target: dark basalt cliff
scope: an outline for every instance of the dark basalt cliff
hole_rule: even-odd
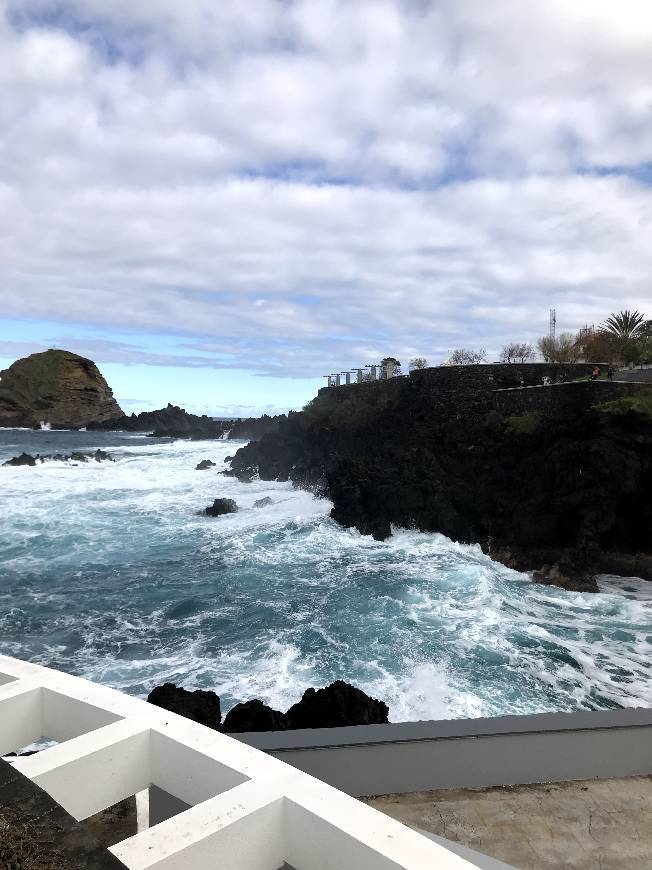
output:
[[[270,417],[266,415],[259,418],[253,418],[230,420],[217,420],[206,415],[195,415],[177,406],[168,403],[167,407],[157,410],[117,417],[92,424],[89,428],[96,430],[146,432],[155,437],[164,437],[187,438],[195,440],[228,438],[246,440],[254,440],[261,437],[264,433],[276,430],[282,417]]]
[[[258,473],[262,479],[288,480],[331,498],[333,519],[381,539],[391,534],[391,525],[441,532],[460,542],[478,542],[496,558],[520,570],[539,570],[536,580],[582,590],[597,590],[592,574],[603,571],[638,574],[652,578],[650,530],[652,526],[652,398],[629,384],[574,383],[495,391],[478,370],[490,367],[475,367],[477,372],[441,373],[433,370],[382,384],[367,384],[324,390],[302,413],[289,415],[276,432],[238,450],[232,462],[232,473],[244,481]]]
[[[49,350],[42,353],[33,354],[16,362],[0,374],[0,427],[34,427],[45,421],[55,428],[78,428],[86,426],[90,423],[120,417],[123,413],[106,381],[92,361],[66,350]]]

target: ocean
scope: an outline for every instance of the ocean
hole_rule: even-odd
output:
[[[652,583],[629,578],[601,577],[602,595],[579,594],[532,584],[529,577],[492,562],[478,547],[458,544],[440,535],[397,529],[389,541],[379,542],[337,525],[329,517],[330,504],[288,484],[255,481],[247,485],[218,473],[240,444],[232,441],[186,442],[119,433],[0,430],[0,462],[23,451],[38,453],[108,450],[117,462],[78,464],[51,462],[36,467],[0,468],[0,652],[70,672],[142,697],[164,681],[218,691],[224,712],[237,702],[256,697],[284,711],[309,688],[341,678],[388,702],[391,721],[468,717],[652,705]],[[235,498],[239,513],[211,519],[200,512],[217,497]],[[213,459],[218,467],[200,473],[194,468],[201,459]],[[269,495],[274,504],[255,510],[253,502]]]

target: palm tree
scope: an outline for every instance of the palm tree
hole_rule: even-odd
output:
[[[642,313],[635,311],[624,310],[607,318],[601,326],[602,329],[620,338],[627,339],[634,339],[639,337],[644,333],[645,327],[645,317]]]

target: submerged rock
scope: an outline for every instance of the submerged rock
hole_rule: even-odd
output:
[[[311,688],[306,690],[301,700],[286,712],[292,729],[301,728],[314,728],[377,724],[388,724],[389,707],[383,702],[371,697],[361,690],[341,680],[337,680],[328,686],[318,690]]]
[[[205,508],[205,514],[212,516],[219,516],[231,513],[234,513],[238,511],[238,507],[236,503],[233,499],[223,498],[218,498],[214,500],[213,505]]]
[[[553,585],[569,591],[586,592],[596,593],[600,590],[593,575],[566,569],[556,563],[551,565],[547,564],[543,565],[539,570],[533,572],[533,581],[543,585]]]
[[[259,499],[254,502],[253,507],[257,509],[267,507],[274,503],[271,497],[266,497]]]
[[[254,699],[247,702],[238,704],[229,711],[225,717],[222,730],[229,733],[238,733],[268,731],[287,730],[291,727],[287,714],[273,709],[258,699]]]
[[[190,719],[215,730],[219,730],[221,722],[220,698],[215,692],[203,690],[188,691],[169,682],[154,688],[148,696],[147,701],[155,705]]]
[[[206,459],[199,462],[196,466],[196,470],[206,470],[216,465],[216,463],[208,459]]]
[[[23,453],[4,462],[3,466],[17,467],[18,466],[35,466],[37,463],[37,459],[24,451]]]
[[[600,558],[600,551],[590,555],[575,552],[562,548],[551,550],[530,549],[524,550],[517,547],[509,547],[493,548],[486,546],[485,550],[492,559],[514,570],[522,572],[532,572],[533,582],[545,585],[554,585],[569,591],[598,593],[599,589],[595,575],[600,573],[597,562]]]

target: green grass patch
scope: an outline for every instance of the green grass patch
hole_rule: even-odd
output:
[[[628,413],[633,412],[643,415],[652,421],[652,390],[647,392],[642,392],[637,395],[625,397],[595,405],[594,409],[602,413],[616,415],[624,415]]]
[[[526,412],[522,414],[510,416],[505,418],[505,431],[516,434],[532,434],[538,431],[542,424],[544,418],[542,413],[538,412]]]
[[[35,354],[18,361],[18,369],[21,375],[28,378],[31,383],[36,384],[45,391],[56,388],[59,382],[60,372],[62,364],[70,356],[66,351],[50,350],[49,351]]]
[[[346,429],[359,429],[369,425],[386,403],[383,396],[378,395],[371,398],[363,393],[350,391],[346,396],[338,396],[333,389],[333,393],[327,393],[317,397],[305,406],[303,410],[304,421],[308,424],[324,425],[335,428]]]

